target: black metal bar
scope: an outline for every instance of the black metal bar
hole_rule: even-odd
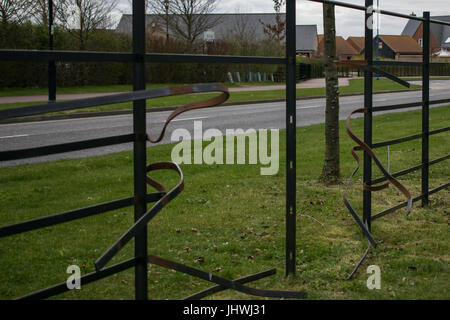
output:
[[[135,55],[131,53],[111,52],[78,51],[73,51],[29,50],[14,50],[0,49],[0,60],[27,61],[46,61],[69,62],[135,62]]]
[[[134,132],[138,138],[134,143],[134,188],[135,202],[134,219],[136,223],[145,213],[147,209],[145,198],[147,193],[146,174],[146,165],[147,161],[146,152],[146,100],[139,100],[133,102],[133,122]],[[145,78],[145,61],[144,57],[146,48],[145,39],[145,0],[133,0],[133,52],[136,56],[137,60],[134,64],[133,73],[133,91],[144,90],[146,85]],[[135,274],[135,296],[136,300],[148,300],[147,264],[146,260],[147,254],[147,226],[145,226],[135,235],[135,257],[136,261]]]
[[[418,134],[417,134],[409,136],[391,140],[375,143],[372,146],[372,148],[379,148],[381,147],[393,145],[409,141],[421,138],[422,137],[422,133]]]
[[[232,289],[251,295],[263,297],[286,298],[293,298],[302,299],[306,297],[306,293],[304,292],[274,290],[267,290],[248,287],[240,283],[220,277],[204,271],[182,264],[175,262],[153,255],[149,255],[147,258],[149,263],[152,263],[159,266],[181,272],[201,279],[207,281],[212,282],[230,289]]]
[[[25,149],[6,151],[0,152],[0,161],[6,161],[30,158],[34,157],[38,157],[48,155],[81,150],[106,146],[127,143],[132,142],[136,139],[134,134],[127,134],[124,135],[102,138],[80,141],[68,143]]]
[[[364,73],[364,106],[367,111],[364,115],[364,143],[371,148],[372,146],[372,122],[373,114],[372,116],[373,98],[373,76],[371,71],[365,70]],[[367,10],[364,8],[365,14],[365,18],[364,22],[365,28],[365,59],[367,62],[369,67],[373,67],[373,25],[369,26],[369,22],[373,21],[373,11]],[[367,227],[370,232],[371,230],[371,190],[363,189],[363,222]],[[364,163],[363,174],[363,182],[368,185],[372,179],[372,158],[365,150],[363,162]],[[365,0],[365,6],[366,8],[373,7],[373,0]]]
[[[182,299],[183,300],[199,300],[203,298],[222,291],[230,289],[220,285],[216,285],[216,286],[211,287],[197,293],[191,295]],[[271,269],[266,271],[265,271],[233,280],[233,282],[244,284],[250,282],[256,281],[263,278],[273,275],[276,273],[276,269]]]
[[[422,112],[422,184],[422,193],[424,196],[422,199],[422,207],[426,206],[428,205],[429,175],[429,164],[428,166],[429,158],[429,110],[430,88],[429,84],[430,74],[430,52],[431,48],[430,43],[430,12],[424,12],[423,15],[424,20],[423,27],[423,54],[422,89],[422,99],[423,103]]]
[[[79,51],[37,50],[14,50],[0,49],[0,60],[29,61],[47,61],[70,62],[117,62],[132,63],[136,61],[137,57],[132,53],[110,52]],[[145,57],[146,62],[151,63],[222,63],[239,64],[243,63],[252,64],[285,64],[287,59],[280,57],[237,56],[221,55],[204,55],[182,54],[169,54],[147,53]]]
[[[48,99],[49,103],[56,101],[56,68],[55,61],[48,61]],[[48,8],[49,30],[49,50],[54,51],[54,35],[53,12],[53,0],[48,0]]]
[[[18,108],[13,108],[0,111],[0,119],[4,119],[27,116],[53,112],[57,112],[78,109],[97,106],[128,102],[133,101],[167,96],[171,94],[169,88],[156,88],[158,89],[145,90],[141,90],[137,92],[129,92],[82,99],[44,104]]]
[[[322,3],[334,4],[334,5],[362,11],[366,11],[366,8],[368,8],[367,3],[365,7],[348,3],[341,2],[337,1],[325,0],[308,0],[310,1]],[[377,10],[375,11],[379,13],[385,15],[397,17],[407,19],[419,21],[425,21],[425,18],[421,18],[416,16],[412,16],[384,10]],[[431,22],[432,23],[450,26],[450,22],[435,20],[430,20]]]
[[[35,219],[27,221],[0,227],[0,238],[34,230],[59,224],[87,217],[130,206],[134,204],[134,198],[132,197],[122,199],[95,205],[62,213]],[[146,200],[148,202],[156,202],[165,194],[160,192],[148,194]]]
[[[145,90],[141,90],[130,92],[106,95],[102,96],[82,99],[44,104],[18,108],[14,108],[0,111],[0,120],[46,113],[71,110],[96,106],[113,104],[141,100],[170,96],[175,94],[169,86],[164,88],[160,88]],[[190,90],[189,93],[199,93],[219,91],[217,84],[205,83],[188,86]]]
[[[81,286],[85,285],[92,282],[108,277],[115,274],[126,270],[136,265],[136,260],[133,258],[109,267],[97,272],[93,272],[85,275],[80,278]],[[71,290],[68,287],[66,282],[63,282],[48,288],[41,290],[35,292],[18,298],[18,300],[28,300],[32,299],[37,300],[45,299]]]
[[[383,106],[373,107],[373,112],[377,112],[393,110],[408,108],[418,107],[423,105],[423,102],[416,102],[412,103],[408,103],[395,105]],[[429,101],[429,105],[441,104],[450,103],[450,99],[442,99],[440,100]]]
[[[286,1],[286,55],[287,59],[286,63],[286,276],[295,274],[296,256],[296,75],[296,5],[296,1]]]
[[[286,58],[272,57],[244,56],[209,55],[178,54],[169,54],[147,53],[145,56],[146,62],[151,63],[212,63],[235,64],[281,64],[286,64]]]
[[[450,127],[447,127],[438,129],[430,131],[429,132],[430,137],[432,135],[433,135],[445,132],[450,130]]]
[[[421,169],[422,168],[422,164],[416,166],[400,171],[390,174],[394,177],[399,177],[407,174]],[[429,166],[431,166],[440,162],[450,159],[450,154],[445,156],[444,156],[429,162]],[[384,176],[375,179],[371,181],[372,186],[373,185],[386,181],[388,179]]]
[[[366,68],[373,73],[378,73],[387,78],[395,82],[399,83],[399,84],[408,88],[410,88],[410,83],[404,80],[400,79],[400,78],[385,71],[384,71],[381,69],[368,66]]]
[[[379,213],[378,213],[372,217],[373,219],[374,220],[393,212],[397,210],[407,206],[407,202],[404,202],[400,204],[385,210]],[[446,188],[450,187],[450,182],[428,191],[427,192],[427,196],[431,195],[440,191]],[[424,198],[426,196],[423,194],[421,195],[416,197],[411,201],[416,202]]]

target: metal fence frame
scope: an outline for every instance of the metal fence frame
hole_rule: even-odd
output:
[[[49,63],[49,78],[54,72],[53,67],[55,62],[125,62],[133,65],[133,92],[145,90],[145,64],[154,62],[191,63],[280,64],[286,66],[286,222],[286,275],[295,274],[296,240],[296,143],[295,139],[296,127],[296,65],[295,38],[296,5],[295,0],[287,0],[286,49],[286,56],[281,58],[273,57],[217,56],[206,55],[154,54],[146,53],[145,42],[145,19],[144,0],[133,0],[133,53],[97,52],[76,52],[49,50],[0,50],[0,59],[16,61],[45,61]],[[0,238],[102,213],[133,205],[135,222],[145,214],[148,203],[157,201],[163,197],[164,193],[159,192],[147,194],[146,179],[146,99],[138,99],[132,93],[127,101],[133,101],[133,133],[124,135],[65,144],[13,151],[0,152],[0,161],[28,158],[43,155],[79,150],[129,142],[133,142],[134,162],[134,195],[130,197],[32,220],[0,227]],[[147,229],[143,228],[135,237],[135,256],[131,259],[82,276],[80,281],[83,285],[134,267],[135,271],[135,299],[144,300],[148,299],[147,246]],[[256,280],[274,273],[274,269],[258,274],[227,282],[207,290],[209,294],[229,288],[240,288],[243,283]],[[27,295],[21,298],[44,299],[69,290],[65,282]],[[72,102],[49,103],[41,108],[39,113],[63,110],[74,107]],[[18,109],[0,112],[0,119],[12,118],[32,114]],[[112,103],[110,97],[102,97],[97,105]],[[193,296],[197,298],[205,296],[204,292]],[[53,78],[48,85],[54,86]],[[51,87],[48,92],[55,92]],[[85,99],[90,103],[93,99]]]
[[[417,139],[422,139],[422,161],[419,165],[390,174],[394,177],[399,177],[421,169],[421,194],[411,199],[415,202],[421,200],[423,208],[429,204],[429,196],[450,186],[450,182],[429,190],[429,167],[440,162],[450,159],[450,154],[430,161],[429,156],[429,136],[449,131],[450,127],[441,128],[436,130],[429,131],[429,106],[435,104],[450,103],[450,99],[430,101],[430,24],[432,23],[450,26],[450,22],[431,20],[429,12],[424,12],[423,17],[411,16],[383,10],[367,10],[373,7],[373,0],[365,0],[365,6],[361,6],[342,2],[326,0],[308,0],[314,2],[325,3],[365,12],[365,59],[367,63],[364,73],[364,107],[369,111],[364,114],[364,143],[372,149],[396,144]],[[423,62],[388,61],[373,61],[373,29],[369,27],[367,22],[375,12],[393,17],[416,20],[423,22]],[[377,69],[383,66],[422,66],[422,102],[373,107],[373,79]],[[420,133],[406,137],[373,143],[372,125],[373,121],[373,113],[390,110],[397,110],[410,108],[422,106],[422,129]],[[406,206],[407,201],[376,214],[372,215],[372,191],[364,187],[363,194],[363,222],[370,232],[372,221]],[[372,178],[372,168],[373,158],[364,150],[364,161],[363,184],[370,186],[386,181],[388,177]],[[395,81],[401,82],[401,80],[386,73]]]

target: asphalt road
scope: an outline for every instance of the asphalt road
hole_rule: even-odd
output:
[[[14,150],[111,136],[132,133],[132,115],[120,115],[103,117],[10,124],[0,125],[0,151]],[[263,104],[227,106],[190,111],[175,118],[169,126],[165,137],[161,143],[170,143],[172,131],[178,128],[185,128],[193,134],[194,121],[202,121],[203,131],[210,128],[215,128],[225,134],[226,129],[246,129],[253,128],[257,130],[265,128],[281,129],[285,128],[285,103],[261,103]],[[128,150],[132,150],[132,143],[118,145],[28,159],[0,162],[0,167],[29,163],[71,158],[76,158],[99,155]],[[325,99],[319,99],[303,100],[297,101],[297,127],[325,122],[324,121]],[[380,106],[421,101],[421,91],[380,94],[374,95],[374,106]],[[150,135],[154,138],[158,136],[163,124],[170,112],[152,112],[147,114],[147,123]],[[363,96],[340,97],[340,118],[344,120],[352,110],[363,107]],[[431,90],[431,100],[450,98],[450,88],[440,87]]]

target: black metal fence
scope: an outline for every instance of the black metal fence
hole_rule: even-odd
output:
[[[449,131],[450,127],[429,131],[429,106],[435,104],[450,103],[450,99],[430,101],[430,56],[431,52],[430,43],[430,23],[450,26],[449,22],[430,20],[430,12],[424,12],[423,17],[405,15],[383,10],[377,10],[381,14],[400,18],[416,20],[423,23],[423,62],[373,61],[373,30],[368,22],[374,13],[373,0],[365,0],[365,6],[363,6],[328,0],[309,0],[316,2],[325,3],[357,10],[365,11],[365,48],[364,77],[365,86],[364,91],[364,112],[364,145],[358,150],[364,150],[364,166],[363,181],[364,185],[363,196],[363,216],[362,223],[358,223],[368,238],[370,247],[370,242],[375,243],[370,233],[372,221],[405,206],[410,202],[421,201],[422,206],[427,206],[429,202],[429,196],[450,186],[450,182],[433,189],[429,190],[429,167],[438,163],[450,159],[450,154],[433,160],[429,160],[429,136]],[[414,103],[373,107],[373,87],[374,75],[378,70],[382,70],[383,74],[395,81],[408,85],[401,80],[385,71],[385,67],[392,68],[402,67],[421,69],[422,85],[422,101]],[[414,107],[422,107],[422,125],[421,132],[413,135],[392,140],[373,143],[373,114],[381,111],[406,109]],[[414,167],[390,174],[384,173],[384,177],[373,179],[372,174],[372,166],[374,159],[372,149],[410,141],[421,138],[422,142],[421,152],[422,156],[422,162]],[[372,192],[376,191],[374,185],[421,169],[421,194],[412,198],[408,201],[373,215],[372,208]],[[361,222],[359,218],[355,217],[356,222]]]
[[[82,276],[80,281],[83,285],[112,275],[130,268],[135,269],[135,299],[148,299],[147,287],[148,279],[147,262],[157,263],[202,278],[217,285],[202,293],[189,297],[197,298],[229,288],[256,295],[301,298],[305,293],[262,290],[245,287],[243,283],[256,280],[274,273],[273,270],[235,280],[228,280],[185,266],[169,262],[161,258],[147,255],[147,227],[142,221],[148,217],[147,204],[154,202],[158,206],[167,193],[161,192],[147,194],[146,117],[146,99],[168,94],[157,90],[145,90],[145,71],[147,63],[192,63],[257,64],[284,65],[286,72],[286,126],[287,130],[286,143],[286,275],[295,273],[296,243],[296,150],[295,133],[296,129],[295,52],[295,1],[287,1],[286,48],[286,58],[230,56],[164,54],[147,54],[145,46],[145,17],[144,0],[133,0],[133,53],[97,52],[80,52],[29,50],[0,50],[0,59],[6,61],[36,61],[47,62],[51,65],[55,62],[116,62],[129,63],[133,69],[133,92],[111,96],[47,104],[17,109],[0,111],[0,119],[4,119],[78,108],[129,101],[133,101],[133,132],[123,135],[28,149],[0,152],[0,161],[33,157],[124,143],[133,143],[134,157],[134,192],[130,197],[37,219],[0,227],[0,238],[59,224],[129,206],[134,206],[134,216],[135,224],[129,231],[139,224],[140,228],[126,235],[135,237],[134,258],[105,268],[99,268],[94,272]],[[22,298],[43,299],[69,290],[65,282],[30,294]],[[50,67],[50,77],[54,77],[54,68]],[[113,253],[116,248],[110,248]]]

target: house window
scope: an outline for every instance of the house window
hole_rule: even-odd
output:
[[[422,48],[423,46],[423,38],[419,38],[418,41],[419,44]]]

